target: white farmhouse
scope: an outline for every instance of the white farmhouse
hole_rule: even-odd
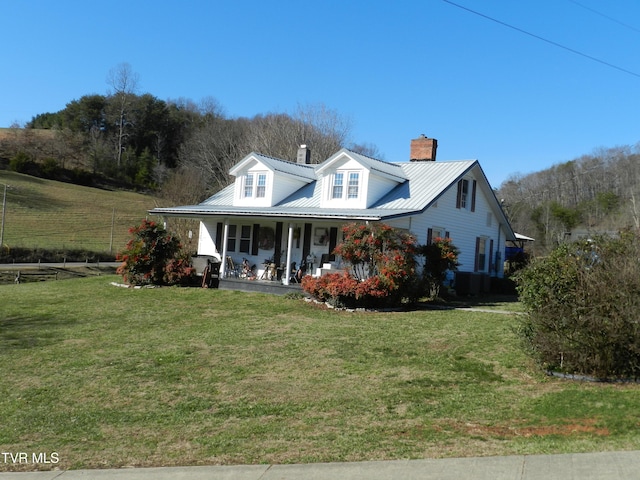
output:
[[[221,261],[221,277],[229,273],[228,258],[238,265],[244,258],[258,267],[258,278],[272,265],[283,266],[279,273],[286,285],[289,280],[293,263],[313,262],[310,273],[323,272],[315,267],[339,267],[341,262],[330,254],[341,239],[341,225],[352,222],[381,222],[410,231],[422,245],[437,237],[449,237],[460,250],[459,282],[467,282],[475,276],[483,286],[490,277],[502,277],[506,241],[515,241],[515,235],[478,161],[474,160],[435,162],[437,141],[423,135],[411,141],[411,153],[409,162],[384,162],[343,148],[320,164],[309,164],[310,150],[304,145],[300,146],[296,163],[255,153],[248,154],[229,171],[235,178],[235,182],[197,205],[152,209],[150,214],[198,219],[200,223],[198,254],[215,257]]]

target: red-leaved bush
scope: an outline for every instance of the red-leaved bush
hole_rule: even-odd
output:
[[[195,271],[181,251],[181,245],[177,237],[171,235],[162,227],[151,221],[143,220],[141,225],[128,229],[132,237],[128,242],[124,250],[118,253],[116,258],[123,263],[117,268],[117,273],[123,276],[125,282],[132,285],[174,285],[178,284],[185,285],[189,283],[191,278],[195,275]]]
[[[384,224],[365,224],[354,223],[343,226],[344,241],[336,247],[333,253],[340,255],[347,268],[343,274],[330,274],[317,278],[305,276],[302,281],[302,288],[315,298],[335,305],[354,307],[373,307],[398,305],[404,302],[416,300],[419,287],[415,268],[416,264],[414,256],[416,249],[415,239],[412,235]]]

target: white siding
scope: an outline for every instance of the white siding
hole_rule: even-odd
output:
[[[489,271],[489,249],[493,239],[493,250],[491,254],[491,265],[495,260],[495,252],[499,250],[501,263],[504,259],[505,230],[499,231],[500,226],[494,221],[491,226],[487,226],[487,214],[491,212],[490,204],[478,185],[476,194],[475,211],[456,208],[457,185],[455,184],[438,199],[437,207],[431,207],[423,214],[412,218],[411,231],[417,238],[419,244],[425,244],[427,240],[427,233],[429,228],[441,227],[448,232],[453,244],[460,250],[459,260],[460,264],[459,271],[466,272],[474,272],[475,261],[476,237],[486,237],[486,252],[487,260],[485,266],[484,273],[495,273]],[[498,265],[498,276],[502,276],[502,266]],[[470,185],[470,191],[473,178],[469,175]]]
[[[216,222],[210,223],[211,222],[200,221],[199,232],[198,247],[197,251],[199,255],[210,255],[218,257],[220,260],[220,255],[216,249],[215,242],[216,226]]]
[[[399,183],[398,182],[369,173],[368,187],[365,191],[363,187],[363,193],[366,192],[366,206],[367,208],[379,200]]]

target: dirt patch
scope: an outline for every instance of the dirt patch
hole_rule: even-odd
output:
[[[525,437],[561,436],[565,437],[584,434],[600,436],[609,436],[610,432],[608,428],[604,427],[597,427],[595,419],[572,419],[563,424],[553,425],[524,426],[484,425],[471,423],[459,424],[459,423],[447,425],[454,430],[471,436],[494,437],[506,438]]]

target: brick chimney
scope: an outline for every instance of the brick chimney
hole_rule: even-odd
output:
[[[299,147],[297,154],[297,163],[300,164],[310,164],[311,158],[311,154],[310,149],[304,144]]]
[[[419,138],[411,140],[410,155],[410,161],[436,161],[437,139],[428,138],[422,133]]]

